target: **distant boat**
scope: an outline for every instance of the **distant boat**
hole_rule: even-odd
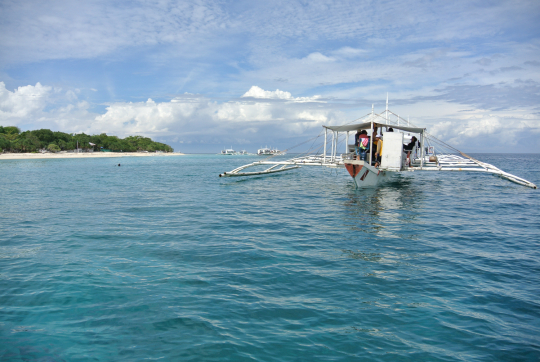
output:
[[[262,147],[257,151],[257,155],[261,156],[268,155],[272,155],[272,150],[266,146],[267,147]]]
[[[272,149],[267,146],[266,147],[262,147],[258,150],[257,155],[262,156],[281,155],[285,154],[285,152],[284,151],[280,151],[276,149]]]
[[[229,149],[222,150],[220,154],[223,155],[235,155],[236,153],[237,152],[233,150],[232,147]]]

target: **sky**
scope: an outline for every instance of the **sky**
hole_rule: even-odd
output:
[[[69,133],[106,134],[119,136],[142,135],[171,145],[176,151],[191,153],[215,153],[230,147],[254,152],[264,145],[284,150],[320,134],[323,125],[343,125],[370,113],[373,105],[376,113],[384,111],[388,93],[390,110],[418,126],[426,127],[429,133],[465,152],[540,152],[540,1],[460,1],[334,1],[256,0],[142,1],[0,0],[0,126],[18,126],[22,131],[45,128]]]

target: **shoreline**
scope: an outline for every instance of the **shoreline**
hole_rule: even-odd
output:
[[[128,152],[95,152],[91,153],[0,153],[0,160],[9,160],[32,159],[63,159],[86,158],[106,158],[129,157],[159,157],[182,156],[186,154],[176,152],[170,153],[158,153]]]

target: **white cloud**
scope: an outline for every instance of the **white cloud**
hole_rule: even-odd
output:
[[[266,91],[261,88],[257,86],[253,86],[241,97],[249,97],[263,99],[282,99],[291,100],[292,98],[291,93],[278,90],[274,91]]]
[[[0,82],[0,119],[4,122],[11,122],[16,125],[22,120],[32,116],[43,109],[46,106],[53,87],[47,86],[42,86],[39,82],[34,86],[31,85],[19,87],[12,92],[8,90],[3,82]]]
[[[330,121],[330,111],[326,109],[317,109],[313,106],[317,101],[317,97],[312,97],[314,102],[308,102],[306,97],[294,97],[288,92],[278,90],[274,91],[266,91],[258,87],[254,86],[241,97],[250,98],[249,101],[238,100],[221,103],[214,102],[207,98],[188,95],[176,98],[168,102],[157,103],[150,99],[146,102],[128,103],[115,103],[108,106],[105,114],[97,116],[91,127],[92,132],[109,132],[120,135],[140,134],[166,136],[183,136],[196,134],[201,137],[207,133],[216,136],[233,133],[242,134],[247,130],[251,133],[271,124],[276,134],[293,124],[304,123],[303,130],[308,125],[315,128],[319,127],[325,122]]]
[[[189,120],[200,121],[202,117],[207,116],[210,110],[209,103],[202,99],[197,102],[190,100],[184,101],[177,99],[170,102],[155,103],[151,98],[144,102],[130,103],[115,103],[108,106],[105,113],[96,117],[88,128],[88,132],[93,133],[100,133],[104,132],[121,136],[134,135],[157,135],[162,136],[167,135],[178,134],[179,129],[188,124]]]
[[[289,92],[282,91],[278,89],[275,91],[266,91],[261,88],[257,86],[253,86],[241,97],[245,98],[247,97],[259,99],[276,99],[285,100],[293,102],[321,102],[319,94],[312,97],[292,97],[292,94]]]
[[[471,120],[461,129],[457,132],[459,136],[470,138],[475,138],[481,135],[488,134],[501,133],[501,137],[505,126],[500,122],[499,118],[493,115],[482,115]]]
[[[312,63],[318,63],[333,62],[335,59],[331,57],[328,57],[324,55],[319,52],[315,52],[308,55],[305,59],[307,62]]]

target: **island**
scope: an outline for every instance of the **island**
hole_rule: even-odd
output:
[[[148,137],[138,136],[130,136],[123,139],[116,136],[110,136],[104,133],[97,135],[88,135],[84,133],[72,134],[61,132],[54,132],[49,129],[32,130],[23,132],[16,126],[0,126],[0,158],[55,158],[78,157],[111,157],[134,156],[167,155],[177,155],[181,153],[175,153],[172,147],[166,144],[154,141]]]

